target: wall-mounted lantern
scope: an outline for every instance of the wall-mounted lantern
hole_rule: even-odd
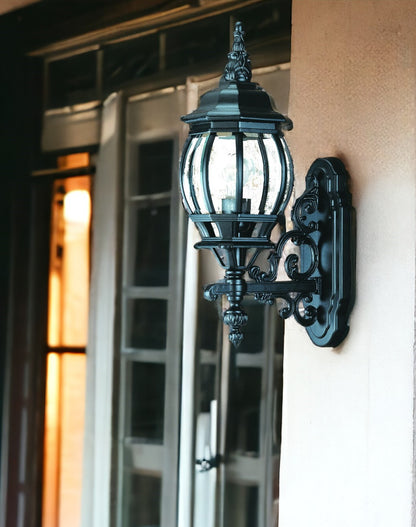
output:
[[[241,329],[249,320],[241,305],[244,295],[251,295],[260,302],[273,303],[277,297],[285,300],[285,306],[280,309],[280,316],[287,318],[292,315],[307,331],[313,342],[319,346],[338,346],[348,333],[348,320],[354,301],[354,269],[353,210],[348,189],[348,175],[342,162],[336,158],[316,159],[306,175],[306,191],[296,201],[291,213],[294,229],[284,233],[284,214],[293,186],[293,169],[291,156],[282,131],[293,128],[290,120],[274,110],[271,98],[258,84],[251,82],[251,66],[245,47],[242,23],[236,22],[232,51],[228,55],[229,60],[218,88],[203,94],[198,109],[181,119],[190,125],[190,132],[183,150],[180,169],[180,185],[184,207],[203,238],[195,247],[210,249],[225,270],[225,279],[205,287],[205,298],[214,300],[221,295],[227,295],[229,306],[223,314],[224,323],[230,327],[229,339],[237,347],[243,337]],[[256,265],[259,254],[269,249],[269,270],[263,271]],[[282,226],[277,243],[271,241],[272,230],[278,225]],[[287,280],[278,280],[278,272],[287,274]],[[288,253],[283,264],[279,265],[284,254]]]

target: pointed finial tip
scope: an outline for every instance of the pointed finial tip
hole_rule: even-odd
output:
[[[250,82],[252,74],[251,71],[251,62],[245,47],[244,40],[245,33],[243,29],[243,25],[241,21],[235,23],[234,36],[234,41],[232,47],[232,49],[228,55],[229,60],[225,68],[224,79],[228,81],[246,82]]]

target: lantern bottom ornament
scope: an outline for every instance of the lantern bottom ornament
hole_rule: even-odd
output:
[[[223,315],[223,321],[230,327],[229,340],[237,348],[243,339],[242,329],[248,322],[248,317],[241,305],[244,296],[251,295],[259,302],[271,304],[278,298],[283,299],[286,305],[279,310],[280,316],[285,319],[293,315],[297,322],[304,326],[314,344],[323,347],[336,347],[344,340],[349,330],[348,320],[354,303],[355,293],[355,215],[348,186],[349,176],[342,162],[336,158],[321,158],[313,163],[307,174],[305,191],[296,201],[291,213],[294,229],[283,233],[268,257],[269,272],[262,271],[256,264],[246,270],[251,281],[244,280],[245,270],[227,270],[223,280],[204,287],[204,297],[212,302],[222,295],[226,295],[230,305]],[[288,280],[277,280],[280,272],[285,273]],[[291,244],[293,252],[286,253]],[[284,265],[279,265],[285,254]]]

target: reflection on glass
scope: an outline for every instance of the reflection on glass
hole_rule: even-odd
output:
[[[263,329],[265,317],[265,311],[268,307],[256,301],[247,300],[244,305],[244,309],[248,315],[248,323],[244,328],[244,338],[238,349],[238,353],[259,353],[263,351],[263,347],[264,333]]]
[[[140,144],[138,148],[138,178],[136,188],[132,188],[134,194],[150,194],[159,193],[170,190],[171,186],[173,153],[173,140],[164,140],[160,141]]]
[[[282,169],[278,149],[275,141],[272,135],[268,134],[265,134],[264,139],[264,145],[266,150],[269,167],[269,188],[266,201],[265,210],[265,214],[270,214],[273,210],[280,191],[281,181],[281,173]]]
[[[244,157],[243,166],[243,199],[245,199],[251,203],[251,212],[256,215],[259,211],[263,193],[264,181],[264,172],[263,161],[258,141],[258,134],[245,134],[243,142],[243,153]]]
[[[162,482],[160,477],[127,472],[124,477],[124,490],[123,494],[124,498],[124,510],[123,527],[160,527],[161,485]]]
[[[96,73],[97,52],[93,51],[75,55],[69,58],[51,61],[49,64],[49,85],[47,106],[50,108],[58,107],[87,101],[96,100],[98,96],[97,92]]]
[[[131,419],[128,427],[131,437],[147,442],[163,444],[164,414],[165,384],[165,366],[160,364],[141,362],[131,362]]]
[[[237,178],[236,151],[236,147],[235,136],[230,133],[220,133],[214,140],[209,161],[208,174],[209,172],[209,184],[215,212],[220,213],[236,213],[236,182]]]
[[[156,73],[158,69],[158,42],[157,35],[152,35],[130,40],[103,47],[104,56],[103,63],[103,85],[105,93],[108,94],[112,91],[129,82]]]
[[[135,251],[133,275],[133,285],[140,286],[164,286],[168,285],[169,272],[169,250],[170,210],[169,205],[147,208],[139,208],[132,212],[135,214],[134,236],[135,240]]]
[[[195,204],[192,197],[191,190],[190,172],[191,168],[190,164],[193,158],[193,153],[198,141],[198,138],[192,138],[188,148],[186,152],[186,156],[184,162],[183,190],[186,202],[187,207],[191,213],[195,213]]]
[[[262,389],[261,383],[262,379],[262,370],[259,368],[236,368],[230,380],[230,402],[228,432],[228,448],[230,452],[252,456],[258,456],[259,452],[260,418],[260,408]]]
[[[129,299],[127,302],[128,318],[127,341],[126,343],[127,347],[139,349],[164,349],[166,346],[167,324],[167,301],[158,299]]]
[[[207,364],[202,364],[200,367],[200,408],[199,412],[210,412],[211,401],[216,400],[215,389],[215,381],[216,369],[215,365]]]
[[[211,350],[213,351],[217,349],[218,341],[218,331],[223,329],[222,328],[219,323],[219,312],[216,302],[208,302],[204,299],[200,299],[198,311],[198,328],[199,348],[203,350]]]
[[[220,56],[224,49],[228,48],[228,32],[229,20],[227,16],[222,15],[214,18],[215,22],[210,18],[200,21],[171,28],[166,33],[166,66],[168,69],[177,67],[186,68],[186,71],[205,61],[212,61],[214,57]],[[200,37],[204,34],[204,38]]]
[[[258,487],[253,485],[245,485],[227,482],[225,486],[225,519],[224,524],[225,526],[252,527],[264,527],[258,525]]]
[[[191,177],[195,194],[196,201],[200,208],[200,212],[203,214],[208,213],[208,206],[204,197],[201,175],[201,165],[202,155],[204,151],[205,145],[208,138],[208,134],[203,134],[201,141],[197,140],[195,148],[191,168]]]

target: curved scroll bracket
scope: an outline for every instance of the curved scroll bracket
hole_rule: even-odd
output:
[[[227,270],[224,280],[205,286],[205,299],[212,301],[219,296],[226,295],[230,304],[222,318],[230,328],[230,341],[237,347],[243,338],[242,329],[247,323],[247,316],[240,305],[245,295],[250,295],[260,302],[273,304],[276,298],[284,299],[287,305],[278,312],[285,319],[293,315],[297,322],[304,326],[314,344],[323,347],[335,347],[343,341],[349,330],[348,322],[355,298],[355,214],[348,186],[349,176],[342,162],[336,158],[320,158],[314,162],[307,173],[305,191],[296,201],[292,210],[292,220],[294,229],[283,234],[269,257],[269,272],[262,271],[257,265],[248,268],[249,282],[243,278],[244,271]],[[289,243],[298,250],[286,255],[284,268],[289,281],[278,280],[279,265]]]
[[[349,176],[342,162],[336,158],[319,158],[311,166],[306,177],[306,188],[304,193],[296,202],[292,212],[292,219],[298,229],[300,224],[317,226],[308,234],[314,241],[318,249],[318,264],[310,277],[320,279],[321,286],[319,294],[313,292],[308,306],[316,310],[316,320],[305,329],[316,346],[335,347],[343,341],[349,330],[348,320],[355,300],[355,211],[352,205],[352,199],[348,187]],[[309,265],[307,262],[308,256],[304,253],[305,249],[301,246],[300,261],[301,268]],[[316,206],[310,203],[310,195],[316,195]]]

